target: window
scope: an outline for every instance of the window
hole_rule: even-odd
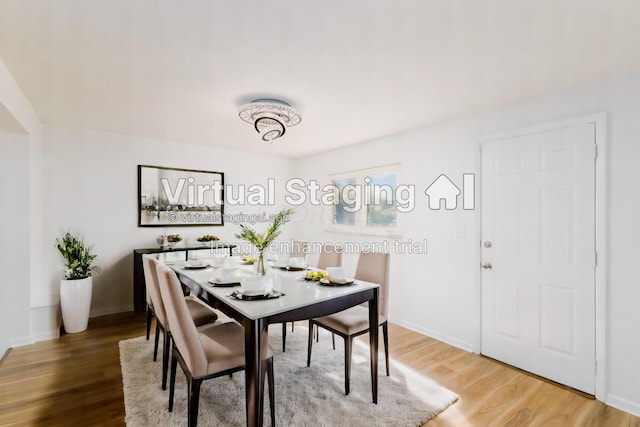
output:
[[[381,174],[369,176],[370,181],[368,190],[370,202],[367,205],[367,226],[376,227],[396,227],[397,223],[397,213],[394,194],[397,187],[397,172],[385,172]]]
[[[334,201],[328,208],[327,230],[334,231],[388,236],[398,234],[398,213],[406,211],[413,208],[413,187],[399,185],[399,164],[353,171],[328,176],[334,193]],[[411,200],[407,199],[409,195]]]
[[[346,225],[351,226],[355,225],[356,213],[356,205],[355,200],[349,199],[345,199],[345,195],[350,191],[350,188],[355,188],[356,180],[354,177],[348,177],[346,178],[339,178],[332,180],[331,184],[336,187],[336,193],[337,203],[334,204],[333,213],[334,223],[340,225]]]

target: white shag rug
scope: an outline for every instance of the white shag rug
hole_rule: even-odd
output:
[[[310,368],[306,368],[307,328],[296,325],[294,332],[287,332],[286,353],[282,353],[281,324],[270,326],[269,342],[274,352],[276,411],[276,425],[284,426],[419,426],[435,416],[458,399],[456,394],[403,365],[391,360],[390,377],[386,377],[382,338],[380,334],[380,344],[378,405],[372,403],[368,346],[355,340],[353,352],[350,395],[344,395],[344,348],[342,339],[336,336],[336,351],[332,349],[330,334],[321,329],[320,343],[314,341]],[[156,362],[152,361],[153,337],[148,341],[141,337],[119,342],[127,427],[187,425],[186,381],[179,364],[176,379],[176,390],[173,413],[167,412],[168,392],[161,389],[161,347]],[[245,404],[244,371],[234,373],[232,378],[226,376],[204,381],[201,390],[198,422],[199,426],[246,426]],[[271,425],[268,404],[268,389],[265,384],[264,425]]]

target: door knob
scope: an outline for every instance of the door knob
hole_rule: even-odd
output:
[[[482,268],[485,269],[492,269],[492,265],[493,264],[486,262],[482,264]]]

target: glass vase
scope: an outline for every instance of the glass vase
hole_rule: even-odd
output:
[[[259,275],[264,276],[266,275],[266,271],[264,263],[264,255],[262,251],[260,251],[256,263],[256,274]]]

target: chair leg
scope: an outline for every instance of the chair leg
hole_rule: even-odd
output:
[[[197,424],[198,418],[199,402],[200,388],[202,381],[201,379],[195,379],[191,378],[190,383],[188,401],[188,427],[195,427]]]
[[[283,354],[286,350],[286,337],[287,331],[286,322],[283,322],[282,325],[282,348]]]
[[[383,336],[385,351],[386,373],[387,376],[390,376],[389,365],[389,354],[388,333],[388,325],[386,322],[382,325],[383,331]]]
[[[291,325],[291,330],[292,334],[294,332],[295,322],[292,322]]]
[[[177,359],[172,352],[171,363],[170,384],[169,389],[170,387],[169,394],[169,400],[168,411],[172,413],[174,398],[175,384],[177,365]]]
[[[264,406],[264,399],[265,395],[264,394],[265,378],[267,367],[267,363],[266,359],[261,361],[261,365],[260,388],[261,391],[260,396],[261,398],[259,403],[258,408],[262,409]]]
[[[309,321],[308,344],[307,365],[308,368],[310,365],[311,356],[313,340],[313,329],[314,325],[310,319]],[[319,334],[319,330],[318,328],[318,332]]]
[[[153,361],[155,362],[157,359],[157,355],[159,340],[159,332],[160,328],[156,318],[155,338],[154,341],[154,348]]]
[[[336,348],[335,343],[335,335],[336,334],[332,333],[332,340],[333,350],[337,349]]]
[[[271,423],[272,427],[275,427],[276,423],[275,418],[275,394],[274,379],[273,358],[269,358],[267,361],[267,369],[270,406]]]
[[[319,342],[319,329],[320,331],[319,325],[318,327],[316,324],[315,329],[316,342]]]
[[[163,368],[162,375],[162,390],[166,390],[167,375],[169,359],[169,354],[171,350],[171,346],[172,338],[171,333],[165,331],[164,335],[163,344],[163,361],[162,370]]]
[[[269,401],[270,408],[271,422],[272,426],[275,426],[275,399],[274,390],[273,367],[273,357],[262,361],[261,389],[262,393],[261,394],[262,398],[259,405],[259,409],[264,407],[264,395],[265,375],[269,376],[268,377]]]
[[[146,340],[149,340],[150,336],[150,332],[153,315],[153,313],[149,305],[147,305],[147,310],[146,329]]]
[[[345,394],[348,395],[350,391],[350,376],[351,364],[352,342],[352,337],[347,336],[344,338],[345,344]]]

